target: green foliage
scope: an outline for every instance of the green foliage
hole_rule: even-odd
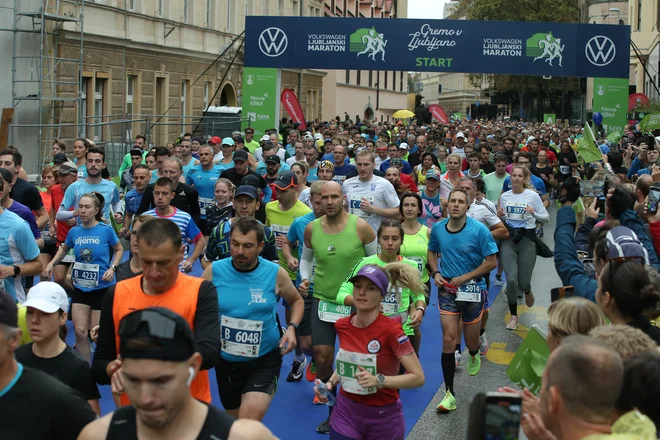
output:
[[[632,112],[640,112],[647,113],[660,112],[660,101],[648,101],[650,102],[646,105],[634,107],[631,111]]]

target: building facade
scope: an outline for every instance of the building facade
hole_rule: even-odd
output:
[[[633,92],[646,94],[652,100],[659,101],[660,97],[658,90],[660,84],[660,2],[645,0],[629,0],[627,7],[629,20],[624,21],[631,26],[631,39],[635,48],[631,48],[631,83],[634,87]],[[625,6],[620,9],[623,14]]]

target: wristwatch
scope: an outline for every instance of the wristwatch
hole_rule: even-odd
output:
[[[379,373],[376,377],[377,381],[377,388],[383,388],[385,384],[385,379],[386,379],[384,375]]]
[[[19,266],[15,265],[13,267],[14,274],[13,275],[14,278],[18,276],[21,272],[21,268]]]
[[[117,271],[117,265],[112,265],[111,268],[116,274]]]
[[[298,331],[298,327],[299,325],[295,323],[291,322],[292,323],[289,323],[287,327],[293,327],[296,332]]]

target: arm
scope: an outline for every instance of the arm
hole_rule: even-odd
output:
[[[140,204],[137,210],[136,214],[141,214],[149,210],[154,203],[153,194],[153,185],[149,184],[146,189]]]
[[[502,221],[498,221],[500,222],[494,225],[490,228],[491,234],[494,240],[498,241],[505,240],[509,238],[509,233],[506,227]]]
[[[590,232],[595,226],[597,219],[587,216],[583,224],[579,225],[577,232],[575,233],[574,240],[575,247],[577,251],[582,251],[587,252],[591,254],[592,250],[590,249],[588,239]]]
[[[132,160],[131,162],[130,152],[124,156],[124,157],[121,165],[118,172],[118,176],[123,178],[123,174],[125,170],[132,166]]]
[[[200,210],[198,198],[199,198],[197,190],[193,187],[190,186],[191,190],[188,194],[187,200],[189,209],[188,213],[190,214],[196,224],[200,224]],[[200,252],[201,254],[201,249]]]
[[[572,208],[572,202],[565,202],[563,207],[558,211],[556,227],[554,235],[555,244],[554,255],[555,268],[564,286],[571,285],[575,287],[575,295],[594,301],[597,287],[597,281],[589,277],[586,273],[576,251],[573,237],[575,229],[576,221],[575,214]]]
[[[206,240],[204,236],[200,234],[200,236],[195,243],[195,245],[193,251],[188,259],[191,265],[199,258],[206,245]]]
[[[534,210],[532,214],[538,222],[545,223],[549,222],[549,214],[546,209],[544,201],[539,197],[535,197]]]
[[[336,303],[345,305],[350,306],[354,306],[353,296],[354,286],[350,279],[355,276],[361,267],[365,264],[364,259],[360,259],[354,266],[351,272],[347,275],[345,279],[342,283],[336,297]]]
[[[117,357],[117,351],[115,333],[116,333],[113,316],[113,309],[115,290],[114,285],[108,291],[103,301],[100,318],[97,344],[92,363],[92,374],[95,381],[101,385],[106,385],[110,384],[110,378],[107,372],[107,368]]]
[[[371,210],[367,212],[384,217],[395,219],[399,219],[401,216],[398,208],[381,208],[371,205]],[[416,190],[412,192],[417,192]]]
[[[357,229],[358,237],[364,245],[365,251],[367,256],[374,255],[377,253],[378,244],[377,242],[376,235],[373,229],[364,219],[358,218],[357,225]],[[311,229],[310,231],[310,241],[311,239]]]
[[[655,268],[660,270],[660,264],[652,242],[646,231],[645,225],[635,210],[627,210],[622,213],[619,218],[621,225],[628,227],[636,234],[646,250],[647,250],[649,259],[649,264]]]
[[[495,253],[486,257],[480,266],[479,266],[474,270],[459,277],[456,277],[451,280],[451,284],[458,286],[462,285],[470,280],[477,279],[487,275],[494,269],[497,267],[497,258]]]
[[[36,222],[39,229],[39,230],[43,230],[43,229],[48,222],[49,220],[49,213],[46,211],[44,206],[42,206],[39,210],[35,210]]]
[[[314,253],[311,242],[312,230],[312,221],[306,227],[304,233],[304,244],[300,262],[300,276],[303,283],[305,282],[309,283],[313,270]]]
[[[404,368],[405,368],[406,374],[394,376],[386,376],[385,381],[384,388],[401,389],[405,389],[418,388],[423,386],[425,382],[425,376],[421,364],[417,355],[413,352],[401,358],[400,361]]]
[[[639,157],[636,157],[632,162],[630,166],[629,167],[628,173],[627,175],[628,179],[632,179],[632,176],[634,176],[642,166],[643,164]]]
[[[288,237],[284,237],[286,238],[282,242],[281,250],[287,264],[292,271],[297,271],[299,263],[298,259],[293,256],[291,250],[291,246],[294,244],[290,244]]]
[[[220,328],[218,302],[217,292],[215,287],[210,281],[203,281],[199,291],[195,316],[193,326],[195,341],[198,351],[202,356],[202,362],[201,369],[206,370],[214,368],[221,345],[220,334]]]
[[[59,221],[65,222],[75,217],[76,217],[77,211],[78,210],[70,211],[61,206],[60,207],[57,212],[56,216],[56,220]]]
[[[229,439],[234,440],[277,440],[277,437],[274,436],[267,427],[258,421],[246,419],[239,419],[234,422],[229,432]],[[96,437],[100,439],[104,437]]]
[[[76,440],[94,440],[102,438],[106,438],[109,428],[113,413],[111,413],[90,423],[82,430]]]
[[[287,272],[279,266],[276,281],[277,294],[283,298],[290,306],[290,323],[299,324],[303,318],[304,310],[304,301],[293,284]],[[295,349],[296,344],[296,329],[292,326],[288,326],[285,333],[281,339],[279,347],[283,355]]]

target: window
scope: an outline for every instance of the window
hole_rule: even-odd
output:
[[[396,91],[396,71],[391,72],[393,73],[393,79],[392,83],[393,87],[393,91]]]
[[[158,0],[158,16],[160,17],[164,17],[165,15],[165,0]]]
[[[369,70],[368,77],[368,81],[369,87],[372,87],[373,85],[373,71],[371,70]]]
[[[207,0],[206,15],[206,27],[209,28],[215,28],[215,0]]]
[[[180,131],[182,136],[186,131],[186,117],[188,116],[187,112],[188,100],[187,101],[188,93],[188,85],[189,81],[185,80],[181,82],[181,96],[180,100],[181,104],[181,129]]]
[[[278,3],[278,10],[280,14],[281,15],[285,15],[284,12],[284,0],[279,0]]]
[[[388,82],[389,72],[385,71],[384,74],[385,81],[384,86],[385,89],[389,88],[388,87]]]
[[[80,89],[81,100],[80,104],[81,106],[80,113],[79,130],[80,137],[87,137],[86,129],[88,110],[88,104],[87,95],[89,84],[89,79],[83,76],[81,84],[81,91]]]
[[[357,72],[357,85],[360,86],[361,84],[361,72],[359,69]]]
[[[228,32],[232,32],[233,30],[233,21],[232,16],[233,12],[233,8],[232,6],[233,0],[227,0],[227,24],[226,28]]]
[[[212,83],[211,81],[207,81],[205,82],[204,91],[204,110],[205,110],[209,107],[209,102],[213,93],[212,87]]]
[[[637,13],[637,30],[641,30],[642,14],[642,6],[643,0],[638,0]]]
[[[404,77],[404,73],[402,72],[400,72],[400,91],[403,91]]]
[[[134,112],[133,108],[134,98],[134,93],[136,78],[137,77],[133,75],[128,75],[126,83],[126,118],[131,119]]]
[[[262,0],[261,15],[265,16],[268,15],[269,11],[268,10],[268,0]]]
[[[190,2],[193,0],[183,0],[183,22],[187,24],[189,23],[190,13]]]
[[[132,11],[136,11],[137,4],[137,0],[127,0],[126,6],[128,10]]]
[[[104,96],[106,81],[105,79],[96,78],[95,84],[94,97],[94,123],[99,124],[103,122],[104,104]],[[102,126],[96,126],[93,131],[93,135],[94,141],[102,141]]]
[[[350,70],[346,70],[345,77],[345,82],[346,84],[350,84]]]
[[[293,0],[292,7],[292,14],[293,16],[297,16],[300,15],[300,6],[297,0]]]

